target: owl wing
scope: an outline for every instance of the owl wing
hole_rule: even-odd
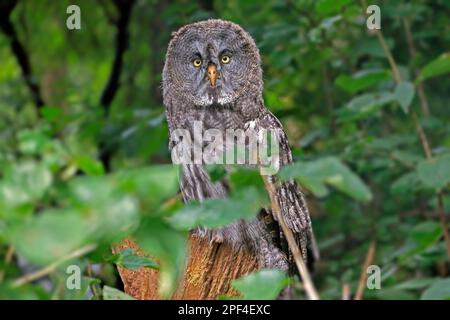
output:
[[[279,205],[286,223],[288,227],[292,230],[295,238],[301,250],[304,260],[307,261],[309,267],[312,268],[314,261],[319,260],[319,254],[313,231],[308,208],[303,194],[295,180],[290,180],[279,182],[276,175],[271,175],[270,179],[276,186],[276,191]],[[275,133],[279,146],[279,168],[292,162],[292,156],[287,136],[279,120],[269,111],[268,111],[255,122],[256,130],[265,129]],[[279,233],[280,245],[289,257],[291,268],[295,270],[295,264],[293,260],[292,253],[288,248],[286,241],[283,234],[278,227]],[[266,222],[271,220],[267,217],[265,217]],[[270,210],[266,211],[273,216]]]

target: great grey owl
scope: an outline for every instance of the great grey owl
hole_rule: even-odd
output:
[[[292,156],[286,135],[279,120],[265,107],[262,94],[263,84],[260,56],[256,44],[250,35],[235,23],[221,20],[207,20],[184,26],[174,33],[168,47],[162,78],[164,102],[170,134],[181,128],[194,133],[193,123],[201,121],[204,130],[217,129],[223,132],[228,129],[240,129],[245,130],[250,127],[258,129],[270,129],[276,132],[280,150],[279,166],[292,162]],[[278,268],[288,272],[293,270],[293,259],[284,237],[269,208],[262,210],[255,219],[249,222],[242,220],[220,229],[208,229],[200,228],[193,231],[214,241],[224,241],[238,248],[243,247],[254,252],[261,267]],[[295,181],[288,181],[280,184],[277,188],[277,195],[282,213],[288,226],[292,230],[301,249],[304,258],[310,265],[317,257],[317,253],[308,210],[304,198]],[[227,187],[225,182],[213,182],[203,162],[199,164],[183,164],[180,188],[185,201],[227,197]],[[176,142],[172,139],[169,146],[173,148]],[[272,181],[276,181],[276,176],[271,176]]]

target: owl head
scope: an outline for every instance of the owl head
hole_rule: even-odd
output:
[[[184,26],[174,33],[168,47],[163,74],[163,85],[164,97],[175,97],[192,105],[204,107],[215,105],[222,106],[232,104],[242,97],[261,96],[263,84],[259,52],[254,41],[250,35],[235,23],[215,19],[198,22]]]

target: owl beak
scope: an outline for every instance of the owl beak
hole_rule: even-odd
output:
[[[207,70],[207,75],[212,87],[215,87],[216,83],[217,75],[216,65],[214,64],[209,64]]]

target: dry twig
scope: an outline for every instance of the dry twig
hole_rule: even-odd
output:
[[[306,291],[307,295],[310,300],[319,300],[320,298],[315,287],[313,283],[309,272],[301,255],[300,250],[297,244],[291,231],[287,225],[282,214],[276,194],[274,185],[267,175],[262,175],[263,180],[271,202],[271,207],[274,214],[279,223],[284,234],[287,240],[289,247],[290,248],[303,282],[305,291]]]
[[[344,283],[342,286],[342,300],[350,300],[351,296],[351,294],[350,287],[348,283]]]
[[[382,31],[378,29],[374,30],[390,66],[396,83],[400,83],[402,80],[394,58],[384,38]],[[411,110],[411,115],[415,128],[420,139],[423,150],[428,160],[432,160],[433,156],[431,150],[429,141],[425,131],[424,131],[415,112]],[[439,211],[440,221],[444,231],[444,235],[448,256],[450,260],[450,234],[448,228],[445,214],[445,210],[443,206],[443,198],[442,193],[437,193]],[[410,28],[408,19],[403,21],[405,30],[410,53],[413,57],[415,54],[415,49],[412,37],[410,34]],[[420,98],[421,107],[426,117],[429,113],[429,108],[423,87],[420,82],[418,87]],[[362,0],[363,9],[367,7],[367,3],[366,0]]]
[[[49,274],[55,270],[58,266],[69,260],[80,257],[92,251],[96,248],[96,244],[89,244],[74,251],[68,255],[54,262],[43,268],[31,273],[25,275],[17,279],[13,283],[12,287],[18,287],[25,284],[36,280]]]
[[[363,297],[364,289],[366,286],[367,273],[367,269],[372,263],[375,255],[376,249],[376,244],[374,240],[369,247],[361,272],[357,290],[355,295],[354,300],[361,300]]]

